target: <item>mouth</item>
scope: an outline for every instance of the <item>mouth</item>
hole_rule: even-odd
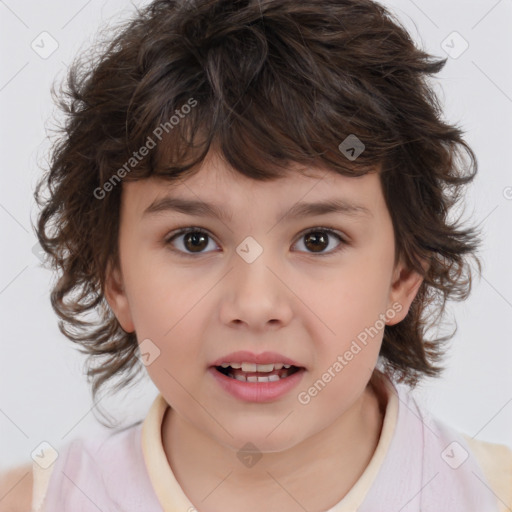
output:
[[[306,369],[293,365],[278,363],[260,364],[248,363],[225,363],[218,366],[214,366],[215,370],[229,378],[243,382],[252,383],[276,382],[285,379],[298,372]]]
[[[299,384],[306,374],[307,368],[300,365],[299,361],[273,351],[266,351],[258,353],[247,350],[240,350],[223,356],[211,362],[208,367],[208,371],[220,388],[241,402],[267,403],[286,398]]]

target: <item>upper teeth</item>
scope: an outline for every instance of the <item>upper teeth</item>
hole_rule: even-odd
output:
[[[291,365],[279,363],[259,364],[243,362],[244,363],[222,363],[221,367],[225,368],[230,367],[234,369],[242,369],[242,371],[251,372],[270,372],[284,368],[290,368]]]

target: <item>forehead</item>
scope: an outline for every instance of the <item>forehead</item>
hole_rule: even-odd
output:
[[[344,176],[332,170],[315,167],[310,167],[295,163],[289,165],[281,177],[268,181],[257,180],[243,175],[230,167],[214,154],[205,159],[193,175],[173,181],[155,176],[141,180],[123,183],[123,208],[131,211],[141,218],[152,212],[182,205],[186,202],[185,210],[194,201],[198,213],[212,214],[207,205],[213,205],[217,216],[224,216],[234,211],[244,212],[257,207],[262,214],[266,211],[277,211],[295,204],[313,203],[322,201],[337,202],[346,213],[370,214],[383,201],[379,176],[376,171],[360,176]],[[206,208],[197,208],[199,203],[207,203]]]

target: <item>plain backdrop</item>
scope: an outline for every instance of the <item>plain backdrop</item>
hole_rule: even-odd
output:
[[[120,0],[92,0],[86,1],[50,0],[39,2],[24,0],[0,0],[0,31],[1,51],[0,84],[1,131],[0,198],[1,261],[0,270],[0,469],[29,461],[33,450],[45,440],[57,448],[77,437],[105,431],[93,414],[93,405],[83,368],[84,358],[60,332],[48,296],[54,276],[40,265],[30,221],[37,215],[33,192],[47,148],[46,134],[53,110],[49,89],[54,80],[60,81],[73,57],[93,41],[95,33],[109,19],[126,18],[134,11],[131,2]],[[512,319],[511,225],[512,213],[512,172],[510,152],[512,141],[512,71],[509,60],[512,47],[512,0],[476,0],[381,1],[401,19],[419,45],[436,56],[451,56],[434,84],[444,106],[446,119],[462,127],[479,160],[479,175],[467,194],[466,218],[482,225],[485,240],[479,255],[484,265],[482,279],[474,281],[472,296],[464,304],[452,304],[448,310],[459,326],[446,357],[447,370],[440,379],[425,381],[415,392],[436,416],[457,429],[479,439],[512,445],[512,346],[509,326]],[[146,375],[134,387],[100,403],[125,426],[144,417],[158,391]]]

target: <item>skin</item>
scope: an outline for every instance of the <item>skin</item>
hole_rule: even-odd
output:
[[[152,178],[123,184],[119,239],[120,267],[111,269],[104,294],[125,332],[136,332],[139,343],[148,338],[160,349],[160,356],[145,368],[169,405],[162,427],[162,440],[169,464],[185,493],[199,511],[321,511],[330,508],[344,497],[366,468],[377,446],[383,419],[380,407],[385,407],[386,401],[369,382],[382,344],[383,328],[306,406],[298,402],[297,393],[308,389],[349,347],[358,334],[399,303],[401,310],[385,323],[390,326],[404,319],[423,279],[394,260],[394,233],[377,172],[354,179],[316,168],[301,173],[295,164],[283,180],[261,183],[235,173],[214,153],[210,153],[197,174],[178,184]],[[269,403],[246,403],[225,393],[207,371],[213,360],[237,350],[259,352],[270,350],[282,353],[307,367],[300,385],[287,395]],[[216,203],[234,214],[229,222],[206,216],[197,217],[170,211],[142,219],[142,212],[154,200],[168,194]],[[357,217],[334,213],[313,217],[276,219],[279,212],[289,210],[296,202],[323,200],[334,196],[348,198],[370,209],[373,216]],[[166,245],[171,232],[189,226],[202,228],[210,234],[199,254],[185,234]],[[348,243],[344,244],[330,233],[327,246],[308,242],[304,230],[323,227],[335,228]],[[235,250],[247,236],[252,236],[264,250],[250,265]],[[236,452],[249,441],[262,453],[262,458],[250,468],[241,463]]]

